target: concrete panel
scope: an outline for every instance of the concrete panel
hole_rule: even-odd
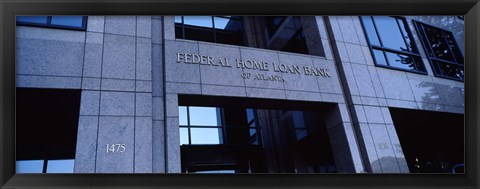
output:
[[[375,65],[370,49],[368,46],[361,46],[363,54],[364,57],[367,65],[373,66]]]
[[[85,52],[83,70],[83,77],[100,77],[101,75],[101,69],[103,53],[103,34],[99,33],[87,32],[85,50]]]
[[[351,63],[366,64],[366,63],[363,51],[362,46],[360,45],[345,43],[346,50],[348,54],[349,60]]]
[[[163,23],[164,27],[163,28],[164,36],[165,40],[175,40],[175,29],[174,20],[174,16],[163,16]]]
[[[218,66],[218,61],[227,58],[227,63],[230,67],[217,66],[207,65],[200,65],[200,74],[202,84],[221,85],[238,86],[245,86],[245,82],[241,75],[243,70],[236,67],[236,59],[240,59],[240,50],[238,47],[234,47],[225,45],[219,45],[208,43],[199,42],[199,54],[202,55],[210,56],[214,58],[213,62]]]
[[[246,90],[246,95],[247,97],[262,98],[267,98],[282,99],[286,99],[286,94],[284,90],[271,89],[255,88],[247,87]]]
[[[104,115],[127,116],[134,116],[134,114],[135,108],[134,110],[135,93],[123,92],[101,92],[100,111],[100,115]]]
[[[39,76],[21,75],[17,74],[16,77],[16,86],[18,87],[35,88],[54,88],[75,89],[80,89],[81,87],[81,78],[79,77],[65,77],[43,76]]]
[[[376,97],[376,94],[374,88],[367,66],[363,65],[353,64],[351,64],[356,83],[358,87],[359,93],[362,96]]]
[[[363,106],[368,123],[385,123],[383,117],[382,112],[380,108],[381,107],[369,106]]]
[[[167,171],[165,172],[172,173],[180,173],[181,171],[180,145],[179,128],[178,123],[179,121],[177,117],[168,117],[166,127],[167,127],[166,131],[167,151]]]
[[[333,33],[333,37],[335,41],[344,41],[342,34],[340,30],[339,24],[337,20],[338,16],[328,16],[329,21],[330,21]]]
[[[80,111],[80,115],[99,115],[100,91],[91,91],[83,90],[81,93]]]
[[[345,103],[345,100],[343,95],[337,94],[321,93],[321,98],[323,102],[327,102],[340,103]]]
[[[350,43],[359,44],[359,42],[356,30],[351,16],[338,16],[337,18],[340,31],[341,32],[343,37],[343,41]]]
[[[249,60],[267,62],[269,67],[268,66],[269,71],[256,70],[250,69],[244,69],[243,72],[250,73],[254,78],[254,75],[258,74],[275,75],[282,76],[282,73],[276,72],[273,71],[272,63],[279,64],[279,58],[278,54],[271,51],[264,50],[260,49],[247,48],[241,47],[240,52],[243,59],[247,59]],[[252,78],[244,80],[247,87],[265,88],[274,89],[284,89],[284,86],[282,82],[271,81],[257,80]],[[241,78],[236,76],[234,77]]]
[[[110,35],[106,34],[105,36],[104,52],[102,70],[102,76],[107,78],[130,79],[135,79],[135,37],[124,36],[116,35]]]
[[[114,91],[135,91],[135,80],[116,79],[102,79],[101,85],[101,89],[103,90]]]
[[[360,97],[363,105],[375,106],[379,106],[379,102],[378,102],[377,98],[373,97]]]
[[[82,86],[81,88],[85,90],[100,90],[100,79],[98,78],[89,78],[83,77],[82,80]]]
[[[308,91],[313,92],[319,92],[319,88],[317,82],[317,78],[322,76],[308,75],[305,74],[304,67],[313,68],[313,62],[311,57],[291,54],[280,53],[279,56],[280,64],[292,67],[293,66],[299,66],[299,73],[283,73],[282,75],[285,80],[284,85],[286,90]]]
[[[411,101],[407,101],[391,99],[386,99],[387,101],[388,106],[391,107],[405,108],[410,109],[419,109],[419,108],[416,102]]]
[[[87,31],[95,32],[99,32],[103,33],[104,32],[105,22],[105,16],[88,16],[87,19],[88,19],[87,24]]]
[[[135,147],[134,140],[134,117],[115,117],[101,116],[99,121],[98,144],[97,154],[96,173],[132,173],[134,170],[134,151]],[[111,151],[107,153],[107,144],[111,145],[114,144],[124,144],[125,148],[125,152],[113,152]]]
[[[165,57],[166,81],[177,82],[196,83],[200,83],[200,64],[194,64],[178,63],[177,60],[176,53],[181,53],[198,54],[198,42],[174,41],[165,41]]]
[[[414,101],[415,100],[407,78],[405,72],[401,71],[382,68],[377,68],[377,72],[384,91],[386,98],[402,100]]]
[[[161,44],[163,43],[162,38],[163,38],[162,21],[159,19],[152,19],[151,22],[151,35],[152,43],[157,44]]]
[[[152,33],[152,21],[151,16],[137,16],[136,19],[136,34],[137,36],[151,38]]]
[[[164,98],[157,97],[153,97],[152,100],[153,104],[152,111],[153,120],[164,120]]]
[[[136,117],[135,120],[135,162],[134,173],[153,173],[152,165],[153,161],[152,152],[153,143],[152,138],[152,117]]]
[[[369,124],[369,125],[375,145],[383,173],[400,173],[401,171],[398,163],[396,162],[398,161],[391,143],[385,124]]]
[[[204,95],[224,96],[235,96],[246,97],[246,88],[244,87],[234,87],[228,86],[208,85],[202,85],[201,87],[203,96]]]
[[[153,96],[163,96],[163,87],[164,83],[163,74],[163,58],[162,49],[161,45],[156,44],[152,44],[152,82],[156,84],[152,85],[152,90]]]
[[[291,91],[287,90],[286,93],[286,98],[289,100],[295,100],[310,101],[314,101],[318,102],[319,101],[323,101],[322,98],[321,94],[317,92],[313,92],[297,91]]]
[[[98,116],[80,116],[79,118],[77,140],[75,158],[74,173],[95,173],[95,158],[91,158],[96,156],[97,144]]]
[[[153,125],[152,132],[153,136],[152,141],[153,149],[153,163],[152,165],[153,173],[165,173],[165,150],[166,152],[165,145],[165,137],[164,132],[165,130],[164,121],[153,121]]]
[[[143,80],[152,80],[152,71],[151,52],[152,48],[151,39],[143,38],[138,38],[137,36],[136,41],[136,71],[136,79]]]
[[[134,16],[106,16],[105,23],[105,33],[115,34],[124,35],[135,36],[136,32],[136,17]]]
[[[152,94],[150,93],[135,93],[135,115],[138,116],[152,116]]]
[[[201,93],[201,89],[200,84],[181,83],[166,82],[166,93],[188,94],[199,94]]]
[[[361,23],[360,18],[359,16],[352,16],[351,19],[352,17],[353,24],[355,28],[359,42],[361,45],[368,46],[364,31]]]
[[[49,40],[29,38],[23,38],[17,37],[16,44],[16,62],[17,74],[47,75],[56,76],[75,76],[79,77],[82,76],[82,70],[84,54],[84,48],[85,44],[84,41],[80,42],[64,41],[60,38],[55,40]]]
[[[377,73],[376,68],[375,66],[367,66],[374,89],[377,97],[385,98],[384,89],[383,91],[382,85],[380,81],[379,77]]]
[[[176,94],[166,94],[165,100],[166,104],[166,116],[171,117],[178,117],[178,95]]]
[[[330,76],[331,77],[328,77],[316,76],[320,92],[325,93],[331,93],[340,94],[344,93],[342,91],[338,73],[334,62],[330,60],[327,60],[320,58],[313,57],[313,63],[314,67],[318,67],[320,68],[327,69]]]
[[[136,90],[134,91],[139,92],[147,92],[151,93],[152,91],[152,81],[141,81],[137,80],[136,82],[135,80],[136,86]]]

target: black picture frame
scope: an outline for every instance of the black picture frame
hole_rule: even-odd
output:
[[[1,63],[0,85],[0,188],[106,188],[116,187],[129,188],[274,188],[448,188],[479,188],[479,182],[478,109],[480,105],[478,99],[479,74],[480,19],[480,4],[478,0],[365,0],[361,1],[357,0],[269,0],[256,1],[250,0],[205,0],[201,1],[189,0],[162,1],[146,0],[110,0],[100,1],[74,0],[62,1],[40,0],[1,0],[0,5],[0,50]],[[15,15],[465,15],[465,124],[466,174],[453,175],[449,174],[297,174],[266,174],[208,175],[156,174],[15,174],[15,27]]]

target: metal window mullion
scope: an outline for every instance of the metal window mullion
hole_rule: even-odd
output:
[[[48,159],[44,159],[43,167],[42,172],[42,173],[46,173],[48,164]]]
[[[51,25],[52,16],[47,16],[47,21],[46,25],[48,26],[52,26]]]
[[[190,122],[189,107],[190,106],[186,106],[187,112],[187,129],[189,145],[191,145],[191,137]]]
[[[184,20],[184,16],[181,16],[182,26],[182,39],[186,39],[185,36],[185,27]],[[188,105],[187,107],[187,115],[188,115]],[[189,119],[188,116],[187,116],[187,119]]]
[[[446,63],[455,65],[459,66],[463,66],[465,65],[454,62],[442,59],[434,58],[432,58],[433,60],[445,62]]]
[[[420,26],[422,29],[423,37],[426,39],[423,41],[426,41],[428,45],[428,49],[427,50],[429,49],[432,55],[433,56],[431,56],[427,54],[427,55],[430,59],[431,61],[433,57],[435,59],[437,58],[431,46],[431,44],[429,40],[428,36],[425,30],[425,28],[423,24],[420,24]],[[436,65],[439,71],[440,72],[436,74],[441,74],[439,75],[444,76],[443,72],[442,71],[438,61],[437,62],[436,60],[434,65]]]
[[[379,32],[376,25],[375,20],[374,21],[373,16],[370,16],[370,18],[372,21],[372,23],[374,27],[374,29],[380,44],[383,49],[384,47],[384,46],[381,38],[379,34]],[[382,51],[383,54],[386,62],[389,67],[390,65],[390,64],[385,51]]]
[[[450,47],[450,46],[443,30],[440,30],[440,32],[441,32],[444,39],[448,48],[450,51],[450,53],[455,62],[459,62],[456,60],[456,58],[453,53],[453,49],[451,48]]]
[[[402,38],[406,46],[408,51],[411,52],[411,49],[409,47],[405,38],[405,33],[403,33],[402,29],[400,27],[399,18],[394,17],[401,34],[402,34]],[[413,58],[410,54],[410,58],[411,56],[413,63],[414,61],[413,65],[415,69],[415,70],[419,70],[419,68],[418,68],[416,63],[415,58]],[[407,29],[408,28],[405,28],[406,32],[408,32]],[[403,20],[402,21],[403,23]],[[404,24],[405,26],[405,23]],[[408,36],[408,33],[407,34]]]
[[[212,28],[214,40],[214,43],[217,43],[216,38],[216,34],[215,29],[216,31],[215,27],[214,16],[211,17],[212,21]]]

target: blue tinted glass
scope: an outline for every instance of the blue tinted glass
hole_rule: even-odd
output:
[[[44,160],[18,160],[20,161],[16,161],[16,173],[41,173],[43,172],[43,168]]]
[[[188,133],[188,128],[180,128],[180,145],[185,144],[189,144]]]
[[[305,128],[303,113],[304,112],[298,111],[293,111],[292,113],[293,123],[294,128]]]
[[[51,23],[53,25],[69,26],[74,27],[82,27],[83,25],[83,17],[81,16],[52,16]]]
[[[175,19],[175,23],[182,23],[182,16],[176,16],[174,17]]]
[[[47,23],[47,16],[17,16],[16,19],[16,21],[32,23],[45,24]]]
[[[222,144],[222,134],[221,132],[222,130],[218,128],[191,128],[191,143],[194,144]]]
[[[212,17],[210,16],[184,16],[184,24],[187,25],[203,27],[213,28]]]
[[[187,108],[184,106],[179,106],[179,125],[188,125],[187,116]]]
[[[218,29],[232,31],[240,31],[241,28],[240,21],[232,19],[218,17],[214,17],[214,20],[215,28]]]
[[[417,52],[412,40],[411,41],[408,31],[408,27],[407,29],[406,25],[402,19],[398,19],[397,17],[397,20],[401,30],[406,43],[407,43],[408,52],[409,51],[417,53],[415,52]]]
[[[387,16],[376,16],[372,18],[374,18],[375,24],[379,33],[380,39],[382,41],[383,47],[391,48],[392,49],[404,51],[408,51],[404,41],[403,36],[400,31],[397,23],[395,18]]]
[[[370,16],[361,16],[362,20],[369,40],[372,46],[373,45],[380,46],[380,43],[374,27],[372,20]]]
[[[194,173],[208,173],[206,174],[211,173],[224,173],[222,174],[229,173],[235,173],[235,170],[211,170],[207,171],[198,171]]]
[[[386,52],[386,56],[388,60],[390,66],[410,70],[416,70],[414,64],[415,66],[415,63],[412,57],[405,55],[398,54]]]
[[[382,52],[384,51],[376,50],[374,48],[373,52],[374,54],[374,58],[375,60],[377,65],[387,65],[387,64],[384,53]]]
[[[219,108],[211,107],[195,107],[191,106],[190,108],[189,106],[190,125],[201,126],[220,126],[221,124],[220,114],[220,110]]]
[[[70,159],[68,160],[48,160],[47,164],[47,168],[46,172],[49,173],[73,173],[74,169],[74,160]]]
[[[250,128],[249,131],[250,137],[249,142],[250,140],[250,144],[258,144],[258,137],[256,137],[260,134],[257,134],[257,132],[255,128]]]

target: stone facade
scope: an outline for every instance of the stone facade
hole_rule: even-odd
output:
[[[429,73],[424,75],[377,67],[374,63],[359,18],[355,16],[319,16],[304,20],[304,24],[319,31],[317,35],[311,34],[315,40],[308,43],[310,47],[323,50],[325,56],[305,55],[254,48],[179,39],[175,39],[174,20],[173,16],[88,16],[87,31],[77,31],[17,26],[17,87],[78,89],[82,90],[75,165],[75,173],[177,173],[181,171],[178,117],[178,94],[185,94],[276,99],[336,103],[336,108],[328,113],[331,119],[326,121],[335,159],[339,172],[405,173],[409,171],[388,107],[457,113],[464,114],[464,86],[462,82],[439,78],[434,76],[422,48],[418,48]],[[276,72],[273,66],[267,71],[237,66],[240,60],[262,61],[290,67],[297,66],[303,69],[318,67],[327,70],[329,77],[303,74],[294,74],[286,72]],[[218,59],[227,58],[230,66],[217,66],[179,62],[177,53],[204,55]],[[105,153],[105,144],[122,143],[126,145],[126,152],[121,154]],[[284,82],[253,79],[256,74],[272,75],[284,78]],[[417,45],[421,44],[420,39],[412,32]],[[242,77],[244,73],[249,73],[252,77]],[[410,24],[413,17],[406,17]]]

